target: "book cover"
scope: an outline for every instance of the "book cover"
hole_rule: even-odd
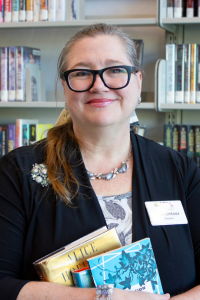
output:
[[[26,19],[26,0],[20,0],[19,7],[19,21],[24,22]]]
[[[4,47],[0,48],[0,81],[1,99],[2,102],[7,102],[8,100],[8,47]]]
[[[90,288],[95,286],[94,283],[92,276],[91,269],[90,271],[89,267],[88,267],[81,269],[72,271],[72,276],[74,283],[75,286],[83,288]]]
[[[115,228],[108,230],[105,227],[92,233],[68,245],[67,245],[60,249],[34,262],[33,264],[39,276],[42,280],[47,281],[54,282],[70,286],[74,285],[72,277],[71,271],[83,268],[88,266],[86,259],[93,256],[121,246],[119,238],[116,232]]]
[[[26,21],[31,22],[33,21],[33,16],[34,4],[34,0],[26,0]]]
[[[29,145],[29,124],[27,123],[23,124],[22,125],[22,145],[25,146]]]
[[[195,17],[194,16],[194,0],[186,0],[186,17],[191,18]]]
[[[12,0],[12,22],[18,22],[19,20],[19,0]]]
[[[164,127],[164,146],[172,148],[172,129],[173,125],[171,124],[165,124]]]
[[[4,22],[7,23],[11,22],[11,0],[4,0]]]
[[[54,126],[54,124],[50,123],[39,123],[38,125],[37,123],[36,132],[36,140],[38,141],[43,139],[47,137],[48,130]]]
[[[17,48],[16,46],[16,101],[25,101],[25,75],[23,71],[23,65],[24,67],[23,60],[23,48],[22,46],[18,46]]]
[[[166,13],[168,19],[169,18],[173,18],[174,12],[173,14],[174,6],[174,1],[172,0],[167,0],[167,15]]]
[[[181,124],[180,126],[179,124],[179,146],[178,148],[179,152],[184,153],[182,154],[187,154],[188,148],[188,130],[187,125],[185,125]]]
[[[178,103],[184,103],[184,53],[184,44],[178,44],[177,46],[176,44],[176,48],[175,67],[175,102]]]
[[[117,288],[138,291],[142,291],[154,293],[159,294],[163,294],[161,282],[155,258],[150,239],[146,238],[122,247],[97,256],[87,259],[89,264],[95,285],[112,284]]]
[[[179,125],[173,125],[172,130],[172,149],[178,151],[179,149]]]
[[[183,0],[174,0],[174,18],[181,18],[183,15]]]
[[[37,140],[37,136],[36,138],[37,134],[36,132],[37,124],[35,123],[30,123],[29,126],[29,134],[28,132],[29,136],[28,134],[29,139],[29,143],[30,145],[35,143]]]
[[[176,49],[176,45],[174,44],[166,44],[166,103],[169,104],[173,104],[175,101],[175,61]]]
[[[38,122],[38,120],[30,119],[22,119],[18,118],[17,120],[16,118],[16,127],[15,144],[16,148],[22,146],[23,146],[23,125],[26,124],[37,124]]]
[[[8,47],[8,79],[9,77],[8,84],[8,101],[15,101],[16,97],[16,48],[14,47]]]
[[[195,154],[195,126],[189,125],[187,127],[187,139],[188,143],[187,150],[187,156],[191,158],[194,158]]]
[[[191,104],[195,104],[196,102],[196,67],[197,61],[196,54],[197,44],[193,44],[195,43],[191,44],[191,55],[190,72],[190,102]]]

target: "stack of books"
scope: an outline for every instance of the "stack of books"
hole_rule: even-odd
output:
[[[162,287],[155,258],[150,239],[146,238],[125,246],[121,245],[120,241],[115,228],[108,230],[105,226],[96,231],[54,252],[49,254],[33,263],[41,280],[64,284],[69,286],[90,287],[106,284],[113,284],[114,287],[128,290],[149,292],[159,294],[163,294]]]
[[[186,18],[200,17],[200,1],[198,0],[167,0],[167,18],[177,18],[188,17]]]

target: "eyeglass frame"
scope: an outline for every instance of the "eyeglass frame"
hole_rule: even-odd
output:
[[[118,66],[112,66],[97,70],[88,69],[80,68],[68,70],[67,69],[64,73],[63,71],[63,76],[70,90],[74,91],[75,92],[85,92],[90,90],[93,86],[95,82],[97,74],[98,75],[99,75],[104,85],[108,88],[114,90],[122,89],[126,87],[129,83],[130,81],[131,73],[132,73],[136,74],[139,70],[139,68],[134,66],[120,65],[116,65]],[[128,76],[127,82],[124,86],[117,88],[113,88],[108,86],[105,82],[103,77],[103,73],[107,70],[108,70],[113,68],[122,68],[126,69]],[[71,87],[69,81],[69,74],[75,71],[86,71],[90,72],[93,76],[93,79],[91,84],[87,89],[81,90],[76,90]]]

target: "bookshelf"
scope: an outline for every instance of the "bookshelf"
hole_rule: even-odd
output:
[[[142,102],[137,109],[137,114],[142,124],[148,128],[148,137],[158,141],[162,141],[162,126],[165,120],[165,114],[161,112],[156,112],[156,106],[154,100],[154,71],[156,60],[160,57],[164,57],[165,31],[158,26],[157,7],[157,0],[126,0],[122,1],[118,0],[85,0],[85,19],[83,20],[60,22],[45,22],[47,21],[38,22],[0,23],[1,46],[21,45],[40,48],[42,54],[41,59],[43,94],[42,102],[26,102],[22,103],[10,102],[4,103],[0,102],[0,123],[5,123],[12,122],[17,118],[35,118],[36,115],[40,122],[46,121],[51,122],[55,121],[64,105],[64,98],[61,87],[57,79],[56,66],[58,56],[68,38],[81,28],[90,24],[98,22],[104,22],[122,27],[131,37],[144,39],[144,74],[142,98]]]

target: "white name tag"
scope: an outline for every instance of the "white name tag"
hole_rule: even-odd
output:
[[[148,214],[150,219],[151,225],[155,226],[164,225],[170,225],[187,224],[188,222],[182,204],[180,200],[176,200],[170,201],[172,200],[168,200],[164,201],[146,201],[145,204]]]

